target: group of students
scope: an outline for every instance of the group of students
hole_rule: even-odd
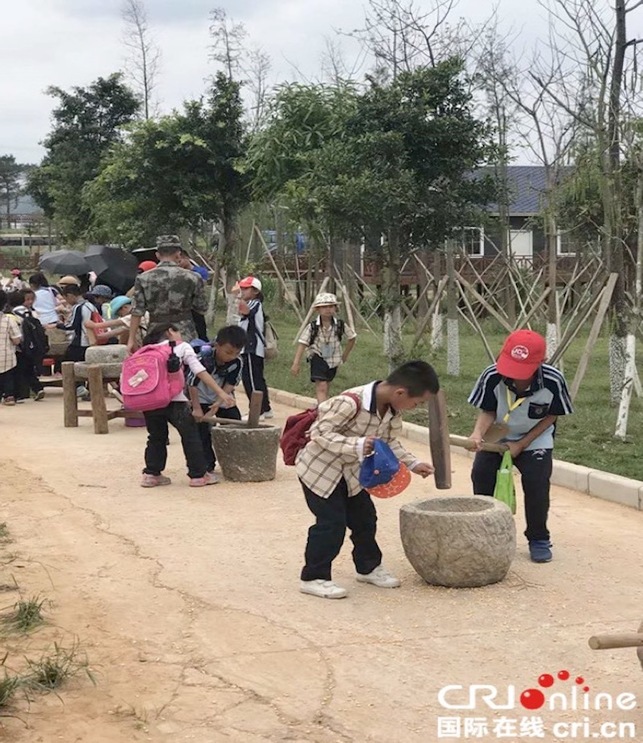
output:
[[[39,378],[42,371],[42,364],[56,331],[62,334],[66,349],[60,361],[83,361],[88,347],[97,343],[119,342],[126,343],[129,336],[132,300],[129,296],[115,294],[109,286],[97,284],[84,291],[77,276],[62,276],[55,286],[51,286],[43,272],[30,275],[28,283],[16,275],[23,288],[15,288],[15,281],[10,291],[4,290],[0,298],[0,397],[3,405],[10,406],[25,401],[32,395],[37,402],[44,398],[44,390]],[[80,396],[87,396],[87,391],[82,385],[77,389]],[[141,339],[146,327],[145,320],[141,326]]]
[[[298,375],[306,353],[318,401],[316,418],[309,431],[309,440],[296,456],[296,472],[315,522],[309,530],[299,588],[304,594],[333,599],[346,597],[347,591],[332,580],[332,565],[350,529],[357,581],[383,588],[396,588],[401,582],[382,565],[382,554],[376,539],[377,512],[370,494],[360,483],[360,466],[373,453],[376,439],[386,441],[396,456],[412,472],[426,479],[434,468],[405,450],[398,438],[402,430],[402,413],[425,403],[440,390],[438,376],[431,365],[418,359],[404,364],[386,377],[329,398],[329,387],[340,364],[346,361],[355,343],[355,332],[336,316],[338,303],[334,295],[323,293],[315,299],[318,316],[301,334],[291,372]],[[501,456],[483,449],[493,427],[501,430],[500,439],[505,442],[522,477],[529,553],[532,562],[545,563],[552,559],[552,547],[547,523],[556,418],[572,413],[571,398],[563,374],[546,363],[546,341],[541,335],[529,330],[520,330],[508,335],[497,361],[482,372],[468,400],[480,411],[470,438],[477,449],[471,474],[474,493],[492,497]],[[170,483],[164,474],[168,421],[181,430],[192,485],[216,483],[209,427],[200,417],[215,414],[240,420],[241,414],[231,397],[243,365],[236,363],[243,345],[247,353],[250,339],[232,335],[241,329],[234,326],[220,330],[213,351],[214,364],[207,368],[202,350],[196,355],[188,343],[176,345],[190,370],[190,400],[184,394],[171,403],[179,408],[147,414],[149,437],[142,485],[148,487]],[[241,310],[247,329],[262,321],[258,280],[247,276]],[[208,372],[231,363],[236,366],[209,379]],[[171,327],[160,342],[167,343],[178,339]],[[202,448],[197,447],[197,428]]]
[[[376,380],[331,397],[328,391],[340,365],[348,359],[355,343],[355,331],[337,316],[337,297],[325,292],[316,297],[317,318],[306,327],[299,338],[291,373],[298,374],[305,353],[318,402],[316,418],[309,431],[309,440],[296,456],[296,470],[307,505],[316,520],[309,531],[299,590],[314,596],[336,599],[347,595],[347,591],[332,580],[332,565],[350,529],[357,580],[383,588],[396,588],[401,582],[384,567],[376,536],[377,513],[371,495],[359,482],[360,465],[373,453],[376,439],[386,441],[400,462],[425,479],[434,469],[405,450],[398,438],[402,430],[402,413],[423,404],[439,391],[439,380],[433,367],[420,359],[406,363],[382,380]],[[147,489],[171,483],[165,475],[169,425],[175,427],[180,435],[191,487],[201,487],[217,483],[215,452],[212,447],[208,418],[215,416],[237,420],[242,418],[233,393],[241,379],[249,396],[254,389],[265,390],[263,416],[272,416],[264,374],[265,324],[260,280],[249,275],[238,283],[240,323],[220,328],[213,343],[193,338],[184,340],[177,322],[156,323],[136,345],[170,346],[186,372],[186,386],[163,408],[144,412],[148,436],[141,485]],[[555,429],[558,417],[572,413],[571,398],[563,374],[546,363],[546,339],[531,330],[518,330],[507,337],[497,361],[482,372],[468,400],[480,411],[470,437],[477,449],[472,469],[473,492],[492,497],[501,456],[483,449],[486,438],[505,442],[521,475],[525,501],[526,531],[531,560],[539,564],[552,560],[552,549],[547,522]],[[95,324],[132,342],[132,324],[124,320],[132,306],[128,297],[107,298],[96,292],[86,300],[76,285],[61,287],[62,298],[71,306],[71,317],[56,324],[71,329],[79,306],[93,298],[103,311],[108,301],[110,318]],[[6,359],[16,352],[22,338],[16,316],[33,306],[38,291],[28,290],[10,302],[12,312],[0,314],[0,389],[6,389]],[[84,310],[82,328],[92,331],[92,321]],[[0,305],[5,306],[7,297],[0,295]]]

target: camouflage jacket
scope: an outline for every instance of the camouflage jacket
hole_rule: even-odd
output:
[[[176,325],[185,341],[189,342],[197,337],[195,326],[192,317],[192,311],[204,314],[208,308],[202,279],[195,273],[182,268],[170,261],[161,261],[155,268],[139,275],[135,282],[132,306],[132,316],[142,316],[148,311],[150,316],[150,327],[161,323],[170,322]]]

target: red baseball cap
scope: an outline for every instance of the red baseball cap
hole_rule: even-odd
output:
[[[411,472],[405,464],[400,462],[398,471],[388,482],[371,487],[365,488],[371,496],[382,498],[388,498],[396,496],[405,490],[411,482]]]
[[[157,265],[155,262],[151,260],[141,262],[138,266],[138,269],[142,272],[146,272],[146,271],[154,269]]]
[[[262,291],[262,284],[260,280],[252,276],[247,276],[238,282],[238,286],[241,288],[254,288],[259,291]]]
[[[546,341],[544,337],[534,331],[523,329],[512,332],[506,339],[496,363],[496,368],[502,376],[518,380],[526,380],[531,378],[546,358]]]

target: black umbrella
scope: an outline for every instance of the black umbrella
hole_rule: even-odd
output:
[[[126,293],[134,284],[138,269],[138,262],[134,256],[120,248],[108,246],[93,245],[88,247],[85,256],[87,263],[97,276],[97,283],[104,283],[119,291]]]
[[[150,248],[137,248],[131,251],[131,253],[136,259],[139,264],[144,261],[151,260],[157,262],[158,260],[155,247]]]
[[[39,262],[40,268],[53,274],[64,275],[73,275],[77,276],[89,273],[90,268],[82,252],[67,250],[44,253]]]

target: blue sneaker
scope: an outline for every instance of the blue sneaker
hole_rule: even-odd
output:
[[[529,549],[531,560],[537,563],[546,563],[552,561],[552,555],[551,544],[549,540],[531,540],[529,543]]]

